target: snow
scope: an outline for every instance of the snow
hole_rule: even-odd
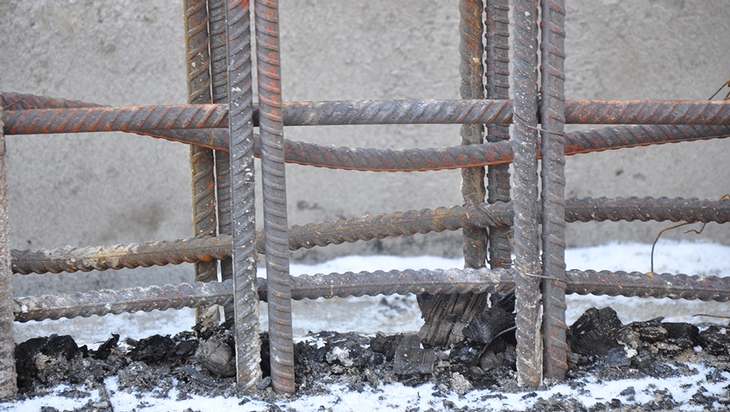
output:
[[[355,393],[340,385],[333,385],[328,395],[298,397],[276,403],[280,408],[294,410],[316,410],[322,408],[338,411],[382,410],[405,410],[411,408],[439,411],[465,407],[492,410],[529,408],[538,400],[560,395],[575,397],[587,408],[616,399],[625,404],[650,402],[656,390],[668,390],[684,410],[700,410],[702,406],[690,404],[689,397],[703,387],[705,395],[725,397],[730,373],[721,371],[721,379],[711,379],[709,366],[694,364],[689,366],[697,374],[663,379],[627,379],[599,382],[590,377],[575,380],[572,385],[556,384],[542,390],[512,393],[483,390],[473,390],[461,396],[452,392],[443,394],[431,384],[411,387],[400,384],[388,384]],[[303,339],[307,331],[334,330],[373,334],[378,331],[389,333],[418,331],[422,323],[414,296],[382,296],[293,302],[293,319],[296,339]],[[109,338],[109,330],[137,339],[156,334],[173,334],[192,327],[194,310],[171,311],[16,324],[16,340],[20,342],[32,337],[55,333],[72,335],[80,345],[87,344],[92,348]],[[693,316],[700,313],[727,314],[727,303],[569,295],[566,319],[569,325],[589,307],[613,306],[624,323],[664,316],[670,321],[727,323],[724,319]],[[730,247],[711,243],[660,241],[655,250],[655,272],[730,277]],[[216,411],[226,409],[267,410],[271,404],[247,398],[204,398],[195,396],[179,400],[175,388],[162,398],[146,393],[129,393],[119,390],[116,376],[104,381],[114,411],[151,410],[183,410]],[[615,243],[597,247],[566,250],[566,264],[569,269],[602,269],[649,272],[651,245],[634,243]],[[291,264],[291,275],[386,269],[462,267],[462,260],[432,257],[350,256],[311,266]],[[47,405],[62,410],[72,410],[101,400],[97,389],[89,389],[87,398],[71,399],[58,395],[73,388],[60,384],[47,395],[21,401],[0,403],[0,411],[36,411]],[[629,387],[634,387],[633,401],[621,393]],[[261,327],[266,328],[266,309],[262,303]]]

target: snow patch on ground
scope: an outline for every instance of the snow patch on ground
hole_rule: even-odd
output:
[[[704,394],[727,399],[728,371],[710,379],[711,371],[706,365],[692,364],[695,375],[664,379],[621,380],[599,382],[589,377],[573,381],[571,385],[557,384],[543,390],[513,393],[473,390],[461,396],[455,393],[443,393],[430,384],[412,387],[398,383],[365,388],[363,392],[354,392],[341,385],[332,385],[330,394],[302,397],[276,403],[280,408],[298,410],[315,410],[321,407],[334,411],[401,410],[417,407],[423,410],[439,411],[465,407],[486,410],[527,409],[539,400],[559,396],[574,396],[587,408],[616,399],[625,404],[651,402],[657,390],[667,390],[683,410],[700,410],[701,406],[691,404],[690,397],[702,389]],[[414,295],[334,299],[294,302],[293,317],[296,338],[301,340],[308,331],[334,330],[342,332],[353,331],[370,334],[380,331],[387,333],[416,332],[422,323]],[[174,311],[128,314],[15,324],[16,341],[21,342],[33,337],[54,334],[71,334],[80,346],[86,344],[93,348],[110,337],[110,330],[135,340],[155,334],[171,335],[194,326],[194,309]],[[727,303],[571,295],[567,297],[567,322],[571,325],[587,308],[612,306],[624,323],[664,316],[669,321],[700,323],[707,321],[723,323],[723,319],[692,316],[698,314],[730,315]],[[655,272],[730,277],[730,247],[710,243],[662,241],[657,244],[655,255]],[[120,390],[115,376],[104,381],[114,411],[132,411],[143,407],[152,410],[180,410],[217,411],[223,409],[267,410],[272,404],[245,398],[204,398],[196,396],[179,400],[174,389],[162,398],[149,393],[128,393]],[[614,243],[599,247],[566,250],[567,269],[623,270],[649,272],[651,245],[634,243]],[[432,257],[350,256],[311,266],[291,264],[291,275],[355,271],[463,267],[463,260]],[[86,396],[75,399],[59,395],[75,389],[66,385],[60,385],[47,395],[15,402],[0,403],[0,411],[40,410],[44,405],[62,410],[78,409],[102,399],[97,389],[88,389]],[[267,324],[265,303],[261,306],[262,329]],[[625,394],[628,387],[634,387],[634,395]]]

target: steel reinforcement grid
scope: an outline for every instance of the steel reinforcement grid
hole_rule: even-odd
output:
[[[482,297],[503,287],[514,288],[516,299],[517,370],[519,384],[535,387],[545,378],[564,379],[567,368],[565,293],[576,293],[725,301],[730,300],[730,279],[709,276],[565,270],[565,222],[581,221],[658,220],[725,223],[730,219],[730,199],[712,200],[669,198],[564,199],[566,155],[648,145],[730,137],[730,101],[566,101],[564,94],[564,5],[562,0],[514,0],[514,21],[508,21],[508,0],[460,0],[461,100],[282,102],[277,0],[184,0],[189,105],[133,107],[106,107],[91,103],[15,93],[0,93],[0,355],[0,398],[10,398],[17,393],[14,353],[13,322],[188,307],[198,308],[197,321],[218,323],[216,305],[224,305],[226,317],[235,320],[237,383],[248,388],[262,379],[257,301],[269,301],[272,387],[279,393],[295,392],[290,299],[406,293]],[[47,250],[9,250],[4,135],[89,132],[93,131],[123,131],[190,144],[195,234],[189,239],[138,244]],[[345,170],[404,171],[463,169],[463,205],[288,227],[286,214],[285,162]],[[384,271],[289,276],[289,250],[396,236],[463,229],[465,269]],[[284,126],[413,123],[461,123],[461,144],[451,147],[396,150],[321,146],[284,139]],[[195,283],[34,297],[13,298],[11,281],[13,273],[53,273],[142,267],[195,262]],[[253,158],[261,157],[264,198],[264,231],[255,232]],[[565,123],[618,125],[597,130],[564,133]],[[256,253],[266,254],[267,280],[256,279]],[[258,105],[253,103],[252,49],[257,55]],[[508,62],[510,24],[512,29],[513,73]],[[509,163],[514,163],[514,188],[510,187]],[[542,158],[541,182],[538,186],[538,158]],[[251,23],[255,29],[255,49],[251,43]],[[515,86],[510,100],[509,77]],[[216,278],[217,260],[222,278]]]

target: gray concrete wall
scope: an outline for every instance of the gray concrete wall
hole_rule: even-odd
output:
[[[128,134],[98,134],[7,137],[7,155],[12,248],[18,249],[127,243],[191,237],[190,182],[187,146]],[[52,96],[113,105],[177,104],[186,102],[182,1],[36,1],[0,0],[0,90]],[[458,0],[344,1],[281,0],[283,91],[285,100],[458,98]],[[707,99],[730,75],[729,39],[730,10],[724,1],[686,0],[568,1],[567,30],[566,95],[571,99]],[[569,157],[566,171],[568,196],[654,196],[715,198],[730,192],[729,141],[719,140]],[[460,172],[388,173],[336,171],[289,165],[287,169],[290,224],[297,224],[365,215],[460,204]],[[286,128],[285,137],[323,144],[388,148],[448,146],[458,143],[458,126],[382,126]],[[190,265],[142,270],[75,275],[16,277],[16,294],[41,293],[157,283],[176,283],[193,279]],[[461,252],[460,232],[359,243],[295,252],[294,259],[313,261],[348,253],[429,254],[456,256]],[[568,226],[568,246],[594,245],[612,241],[651,242],[666,223],[576,223]],[[730,231],[722,225],[710,224],[699,238],[730,244]],[[677,232],[666,237],[697,238]]]

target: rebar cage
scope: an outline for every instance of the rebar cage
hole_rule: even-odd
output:
[[[0,206],[0,399],[17,393],[12,322],[187,307],[198,308],[198,321],[218,323],[217,311],[205,309],[223,304],[225,316],[234,320],[237,382],[247,388],[261,380],[257,301],[268,300],[272,385],[277,392],[295,392],[291,299],[413,293],[481,300],[498,289],[515,289],[518,382],[527,386],[538,386],[544,377],[563,380],[567,367],[565,293],[581,293],[725,301],[730,298],[730,279],[654,273],[565,270],[565,222],[579,221],[658,220],[725,223],[730,217],[730,200],[628,198],[564,199],[566,155],[656,144],[721,138],[730,135],[730,103],[724,101],[566,101],[564,94],[564,5],[562,0],[515,0],[512,23],[507,0],[460,0],[461,100],[282,102],[277,0],[197,0],[184,0],[189,105],[130,107],[108,107],[77,101],[13,93],[1,93]],[[26,251],[9,250],[4,135],[89,132],[93,131],[125,131],[189,144],[193,191],[194,238],[141,244]],[[348,170],[404,171],[462,169],[463,205],[288,227],[286,212],[285,162]],[[464,233],[465,269],[384,271],[290,277],[289,250],[394,236],[459,229]],[[326,147],[284,139],[283,126],[417,123],[461,123],[461,144],[454,147],[392,150]],[[13,299],[10,291],[12,273],[53,273],[142,267],[195,262],[195,283]],[[263,190],[264,231],[256,234],[254,206],[254,157],[261,157]],[[255,105],[252,90],[251,21],[254,25],[258,97]],[[565,123],[623,125],[604,129],[565,133]],[[265,253],[267,279],[256,279],[256,253]],[[510,23],[512,27],[513,70],[510,74]],[[514,178],[509,175],[508,163],[514,163]],[[510,76],[514,86],[510,101]]]

